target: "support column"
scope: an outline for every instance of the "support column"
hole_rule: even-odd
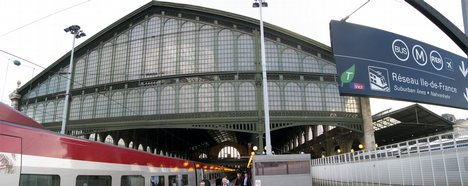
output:
[[[366,150],[375,150],[375,138],[373,125],[371,112],[370,103],[369,97],[360,97],[361,109],[362,116],[363,122],[364,139],[365,147]]]

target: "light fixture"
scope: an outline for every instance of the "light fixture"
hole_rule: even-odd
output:
[[[363,144],[359,144],[358,147],[359,149],[363,149],[364,147],[364,145]]]
[[[257,146],[253,146],[252,150],[253,148],[253,151],[257,151],[258,149],[258,147]]]

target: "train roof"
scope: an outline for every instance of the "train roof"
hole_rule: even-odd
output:
[[[2,121],[19,125],[35,128],[42,129],[46,130],[46,128],[31,118],[20,112],[5,104],[0,102],[0,121]]]

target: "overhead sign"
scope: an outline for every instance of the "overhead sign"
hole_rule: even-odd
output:
[[[369,27],[333,20],[330,24],[332,46],[339,79],[339,90],[341,95],[359,95],[421,102],[453,107],[468,109],[468,62],[467,58],[459,56],[434,46],[400,35]]]

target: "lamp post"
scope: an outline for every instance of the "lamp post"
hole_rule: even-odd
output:
[[[75,39],[77,39],[86,36],[86,34],[81,30],[80,26],[76,25],[71,26],[64,29],[65,32],[70,32],[73,36],[73,41],[70,59],[69,67],[68,78],[65,97],[64,104],[62,119],[61,134],[65,134],[67,122],[68,122],[70,103],[70,91],[72,84],[73,63],[73,59],[75,43]]]
[[[253,8],[259,8],[260,16],[260,29],[261,51],[262,74],[263,97],[264,117],[265,126],[266,150],[266,155],[272,155],[272,149],[270,131],[269,105],[267,77],[266,70],[265,48],[264,39],[264,31],[263,24],[262,11],[262,7],[266,7],[269,5],[263,0],[256,0],[253,4]]]

